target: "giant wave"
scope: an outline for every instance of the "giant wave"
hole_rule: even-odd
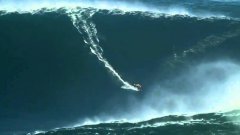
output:
[[[237,45],[239,42],[240,28],[238,18],[233,17],[223,13],[216,13],[208,11],[199,13],[188,9],[183,6],[173,6],[160,8],[156,6],[146,5],[139,2],[134,3],[106,1],[101,2],[97,1],[74,2],[64,1],[46,1],[41,3],[25,1],[24,6],[14,1],[10,2],[2,2],[0,7],[1,13],[0,19],[8,23],[8,18],[17,17],[27,17],[33,16],[42,19],[41,17],[48,16],[57,20],[63,16],[68,18],[77,32],[79,37],[92,54],[97,58],[95,62],[99,61],[115,80],[124,89],[139,91],[132,83],[139,81],[144,84],[144,90],[139,97],[132,96],[124,98],[127,102],[123,108],[121,104],[116,111],[109,111],[113,105],[107,102],[103,110],[93,116],[86,115],[78,120],[76,119],[75,124],[66,124],[69,128],[51,131],[41,134],[67,134],[84,133],[94,134],[98,133],[102,134],[143,133],[153,133],[157,134],[162,132],[167,133],[165,129],[174,129],[178,127],[183,130],[179,132],[190,133],[190,129],[196,126],[196,132],[192,131],[191,133],[204,133],[198,126],[205,126],[210,130],[206,130],[205,134],[218,133],[224,133],[237,134],[239,124],[228,119],[222,114],[218,114],[219,111],[227,111],[239,109],[239,70]],[[119,102],[109,99],[114,105],[120,103],[124,104],[120,97],[116,97]],[[89,121],[93,123],[98,122],[98,125],[93,125],[87,126]],[[110,124],[103,124],[110,120]],[[199,113],[208,113],[203,116]],[[166,116],[155,120],[154,118]],[[112,121],[121,121],[125,121],[112,123]],[[182,114],[187,114],[192,116],[185,116]],[[100,91],[104,92],[104,88]],[[216,112],[212,114],[208,112]]]

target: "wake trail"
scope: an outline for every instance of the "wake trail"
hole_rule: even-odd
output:
[[[113,67],[107,60],[107,59],[103,57],[103,50],[100,46],[99,43],[99,39],[98,39],[96,26],[91,20],[92,16],[98,11],[95,9],[84,9],[80,10],[72,10],[67,12],[68,15],[71,19],[75,28],[77,29],[79,33],[81,33],[84,39],[85,44],[88,45],[91,51],[91,53],[95,55],[98,59],[100,61],[104,64],[105,68],[122,83],[122,87],[120,88],[127,89],[137,91],[139,91],[137,87],[134,86],[128,82],[124,80],[121,76]]]

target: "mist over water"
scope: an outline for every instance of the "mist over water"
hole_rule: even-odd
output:
[[[150,87],[146,88],[147,93],[142,100],[134,99],[130,99],[128,106],[128,110],[120,110],[114,114],[110,115],[108,113],[91,118],[87,118],[83,121],[79,122],[71,126],[76,127],[82,125],[87,125],[96,124],[104,122],[106,123],[111,122],[117,121],[134,122],[138,122],[164,116],[173,115],[191,115],[203,113],[216,112],[225,112],[240,109],[240,103],[239,99],[240,95],[240,85],[239,81],[240,77],[240,68],[239,64],[234,62],[230,60],[222,60],[218,61],[201,63],[190,68],[183,72],[178,76],[169,80],[165,80],[164,82],[158,81],[157,80],[150,85]]]
[[[145,97],[147,98],[142,102],[148,104],[152,110],[160,110],[168,114],[201,113],[208,112],[227,111],[239,108],[238,101],[234,101],[235,97],[239,97],[238,91],[239,85],[238,79],[239,77],[239,65],[228,61],[216,61],[218,62],[207,63],[203,63],[189,69],[184,73],[183,73],[172,80],[167,80],[164,84],[156,82],[151,89],[154,91]],[[166,89],[161,91],[158,89]]]

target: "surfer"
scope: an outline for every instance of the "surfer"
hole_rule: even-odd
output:
[[[142,88],[142,85],[138,84],[134,84],[135,87],[139,90],[143,89]]]

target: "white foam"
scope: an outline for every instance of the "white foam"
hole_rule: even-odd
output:
[[[34,131],[33,133],[29,133],[26,135],[32,135],[41,134],[45,134],[46,132],[47,131],[36,130],[38,131]]]
[[[19,11],[26,11],[30,12],[36,10],[43,9],[41,8],[55,9],[64,8],[73,9],[78,7],[85,8],[89,8],[89,7],[97,9],[103,9],[112,10],[117,9],[128,12],[129,11],[149,11],[153,12],[157,11],[157,9],[150,7],[144,6],[143,4],[139,3],[134,3],[132,4],[124,2],[116,1],[112,2],[108,1],[73,1],[61,0],[57,1],[55,0],[49,1],[51,0],[35,1],[26,0],[20,1],[15,1],[12,0],[8,1],[0,1],[0,10],[5,10],[10,12]]]
[[[103,50],[100,46],[99,44],[99,40],[97,36],[97,30],[95,24],[90,20],[94,14],[95,14],[96,10],[88,10],[84,9],[80,11],[78,10],[72,10],[67,13],[72,20],[73,24],[77,30],[81,33],[84,39],[85,44],[89,46],[91,52],[97,57],[99,61],[103,63],[106,69],[122,83],[122,87],[120,88],[127,89],[137,91],[138,91],[138,88],[137,88],[133,85],[123,79],[120,75],[107,60],[107,59],[103,57]]]
[[[202,119],[196,119],[194,120],[190,119],[188,120],[179,121],[175,121],[159,122],[151,124],[143,124],[143,125],[130,128],[129,130],[138,129],[146,128],[151,127],[160,127],[170,125],[179,125],[194,124],[199,124],[197,123],[204,124],[209,123],[214,124],[209,121],[205,121]]]
[[[50,9],[55,10],[62,8],[69,9],[75,9],[78,7],[83,8],[87,8],[102,9],[112,11],[117,9],[118,10],[125,12],[136,12],[134,11],[142,12],[147,12],[154,13],[155,17],[163,14],[169,16],[180,15],[193,17],[206,18],[216,17],[219,18],[223,18],[227,17],[225,15],[207,12],[201,13],[195,13],[191,11],[190,11],[184,7],[176,5],[174,6],[158,6],[148,5],[138,2],[130,2],[114,1],[100,0],[102,1],[96,0],[97,1],[91,0],[78,1],[74,0],[51,0],[53,1],[47,0],[38,1],[28,0],[24,0],[18,1],[11,0],[7,1],[0,1],[0,10],[10,12],[18,12],[22,13],[27,12],[34,13],[44,8],[46,9]]]

